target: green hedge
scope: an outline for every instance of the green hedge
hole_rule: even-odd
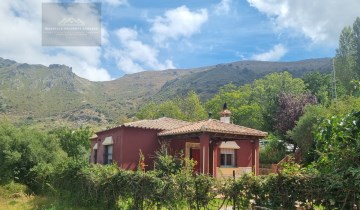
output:
[[[360,174],[353,174],[346,178],[333,175],[323,175],[319,173],[287,170],[282,173],[262,176],[245,175],[235,180],[231,179],[218,181],[209,176],[203,175],[194,175],[190,172],[183,170],[176,174],[159,177],[156,171],[144,172],[140,171],[136,172],[121,170],[114,165],[106,166],[72,163],[68,163],[52,177],[51,184],[57,195],[77,205],[90,208],[107,209],[218,209],[223,205],[234,206],[238,209],[245,209],[256,206],[274,209],[295,209],[297,205],[311,210],[316,206],[321,206],[326,209],[356,208],[360,204],[356,198],[360,195],[360,187],[357,183],[356,179]],[[353,177],[353,182],[349,182]]]
[[[164,177],[158,177],[156,171],[146,172],[139,171],[135,172],[118,169],[115,165],[107,166],[82,164],[80,163],[68,163],[49,180],[57,195],[78,205],[88,207],[96,207],[110,209],[118,208],[125,209],[152,209],[162,207],[168,209],[181,209],[189,206],[195,209],[206,207],[213,198],[215,194],[213,190],[215,182],[211,176],[201,175],[194,176],[190,173],[184,170],[176,174],[171,174]]]

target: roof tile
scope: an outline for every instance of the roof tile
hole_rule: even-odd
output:
[[[164,130],[168,130],[192,124],[190,122],[164,117],[161,118],[153,120],[143,120],[132,122],[126,123],[122,126],[127,127],[140,128],[151,129]]]
[[[212,119],[208,119],[210,120],[201,121],[193,123],[176,128],[168,130],[161,131],[158,135],[161,136],[165,136],[182,134],[193,133],[202,132],[221,133],[232,134],[245,135],[263,137],[267,136],[267,133],[265,132],[233,124],[221,122],[222,121]]]

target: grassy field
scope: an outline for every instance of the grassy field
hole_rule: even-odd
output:
[[[75,207],[69,204],[65,201],[62,201],[56,198],[52,197],[36,196],[32,195],[20,194],[20,193],[13,196],[7,197],[0,197],[0,210],[84,210],[87,208]]]
[[[0,186],[0,210],[87,210],[90,208],[84,208],[73,205],[64,200],[62,200],[53,196],[46,196],[32,195],[28,193],[26,186],[14,183],[9,184],[4,186]],[[218,209],[218,207],[223,201],[215,198],[209,207],[209,209]],[[119,209],[126,209],[129,207],[125,205],[119,205]],[[94,207],[91,209],[97,210],[101,208]]]
[[[67,202],[51,196],[44,196],[32,195],[28,193],[27,187],[19,184],[11,183],[4,186],[0,186],[0,210],[65,210],[63,209],[70,210],[85,210],[85,208],[75,207],[67,203]]]

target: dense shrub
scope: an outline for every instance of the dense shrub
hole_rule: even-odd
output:
[[[262,164],[276,164],[286,156],[286,149],[283,142],[279,140],[280,139],[273,135],[270,135],[266,143],[265,147],[261,148],[260,149],[259,157],[261,165]]]
[[[359,136],[360,132],[360,112],[353,112],[347,115],[335,117],[325,121],[320,125],[316,133],[316,150],[318,154],[318,160],[305,168],[290,162],[282,165],[279,173],[266,176],[255,176],[248,174],[238,178],[219,181],[208,175],[194,174],[192,161],[184,159],[182,155],[168,155],[167,150],[159,151],[156,158],[157,166],[154,171],[127,171],[119,169],[116,164],[103,166],[91,164],[81,158],[63,158],[67,155],[61,150],[58,140],[52,135],[25,128],[17,128],[7,123],[0,124],[0,170],[0,182],[5,183],[19,182],[24,183],[34,191],[56,196],[63,199],[77,207],[84,207],[88,209],[220,209],[224,204],[233,206],[237,209],[246,209],[252,206],[257,206],[275,209],[294,209],[298,206],[308,209],[313,209],[317,206],[321,206],[326,209],[357,209],[360,205],[360,150]],[[17,191],[28,190],[15,184],[10,184],[6,186]],[[268,145],[275,144],[272,148],[276,148],[278,140]]]
[[[181,209],[188,206],[198,209],[202,207],[206,207],[213,198],[212,189],[215,181],[210,177],[205,175],[193,175],[185,171],[174,174],[168,176],[158,177],[156,172],[129,171],[121,170],[115,165],[108,166],[84,164],[85,163],[67,162],[53,177],[52,184],[57,191],[57,195],[71,201],[75,204],[87,207],[95,207],[93,206],[105,207],[108,209],[115,208],[116,206],[127,209],[152,209],[156,207],[164,207],[170,209]]]
[[[71,129],[67,127],[61,127],[63,128],[56,129],[51,132],[52,133],[59,139],[60,145],[62,149],[63,150],[67,153],[68,157],[78,160],[87,160],[90,147],[90,143],[89,139],[92,135],[93,134],[89,127],[81,127],[78,129]]]
[[[304,170],[295,165],[285,166],[281,173],[264,176],[254,176],[250,174],[246,174],[236,180],[230,179],[219,182],[206,175],[194,175],[183,171],[159,178],[155,172],[131,171],[120,170],[116,165],[92,165],[84,163],[68,162],[53,177],[52,184],[55,190],[56,195],[76,205],[89,208],[110,209],[194,209],[220,208],[224,204],[234,206],[238,209],[246,209],[252,206],[257,206],[275,209],[294,209],[298,206],[310,209],[320,205],[327,209],[334,209],[352,205],[354,197],[346,199],[346,183],[341,182],[336,175],[322,174],[315,170]],[[220,201],[214,197],[223,195]],[[358,189],[353,192],[358,195]]]
[[[61,150],[58,140],[53,136],[33,129],[22,127],[18,128],[7,122],[0,122],[0,183],[2,184],[14,181],[21,183],[26,184],[34,190],[36,190],[36,179],[37,173],[31,172],[42,166],[49,165],[53,166],[65,157],[66,157],[65,153]]]

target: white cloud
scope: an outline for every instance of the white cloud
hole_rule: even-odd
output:
[[[109,4],[113,6],[117,6],[124,5],[128,4],[128,1],[126,0],[103,0],[104,2]]]
[[[219,15],[228,14],[231,8],[231,6],[232,0],[221,0],[221,2],[216,5],[215,6],[214,10],[215,14]]]
[[[150,30],[153,34],[153,39],[159,44],[164,44],[167,40],[172,39],[177,39],[181,37],[185,37],[187,38],[196,33],[200,32],[201,27],[208,19],[208,14],[206,9],[202,9],[195,11],[190,11],[185,5],[180,7],[166,11],[163,17],[159,16],[154,19]]]
[[[117,6],[124,5],[128,5],[128,0],[103,0],[100,2],[104,3],[109,4],[111,6]],[[76,0],[73,2],[80,3],[85,3],[94,2],[98,2],[100,1],[94,0]]]
[[[171,60],[167,60],[162,64],[158,59],[158,50],[150,46],[145,44],[138,39],[138,35],[137,31],[129,28],[121,28],[115,31],[115,33],[121,44],[121,48],[117,49],[113,49],[108,52],[108,56],[116,58],[117,67],[126,73],[134,73],[147,70],[160,70],[171,69],[175,68]]]
[[[253,60],[266,61],[277,61],[281,59],[287,52],[287,49],[281,44],[277,44],[279,45],[275,45],[272,49],[267,52],[254,55],[250,58]]]
[[[100,47],[41,47],[41,8],[42,4],[38,0],[12,1],[6,0],[4,1],[0,1],[0,32],[2,39],[0,39],[0,57],[11,59],[20,62],[33,64],[37,63],[47,65],[55,63],[58,64],[64,64],[72,67],[74,73],[82,77],[92,80],[110,80],[111,78],[108,72],[104,69],[100,67],[101,49]],[[103,28],[103,32],[102,40],[106,40],[107,29]]]
[[[340,1],[332,0],[300,0],[296,1],[292,0],[247,0],[250,4],[252,6],[256,8],[261,12],[267,14],[275,23],[278,29],[292,29],[304,35],[309,38],[315,43],[327,44],[332,46],[336,46],[340,32],[344,26],[351,25],[355,19],[359,15],[360,1],[358,0],[344,0]]]

